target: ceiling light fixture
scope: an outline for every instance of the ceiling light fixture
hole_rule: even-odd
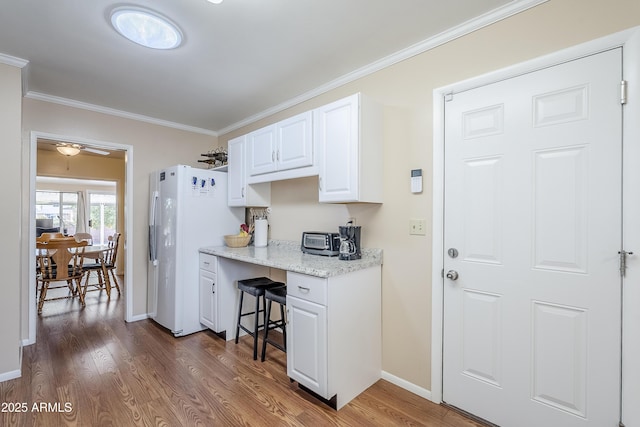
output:
[[[77,155],[80,151],[80,147],[75,145],[58,144],[56,147],[57,151],[62,154],[69,157]]]
[[[211,3],[216,4],[220,4],[224,1],[222,0],[206,0],[209,1]]]
[[[183,37],[181,32],[178,27],[166,18],[153,11],[133,6],[115,8],[111,13],[111,22],[114,28],[123,36],[133,42],[146,47],[154,49],[174,49],[181,45]]]

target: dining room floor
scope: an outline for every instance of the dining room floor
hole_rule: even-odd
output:
[[[265,362],[253,361],[251,337],[243,337],[237,345],[232,341],[227,342],[208,330],[177,338],[151,320],[124,323],[124,296],[114,292],[109,300],[104,291],[87,292],[85,308],[76,299],[48,301],[37,321],[37,343],[23,348],[22,377],[0,383],[0,400],[7,411],[0,411],[0,426],[135,426],[280,426],[390,426],[479,427],[483,426],[448,408],[433,403],[381,379],[337,412],[300,389],[286,376],[286,354],[269,345]]]

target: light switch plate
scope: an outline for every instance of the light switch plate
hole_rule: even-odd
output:
[[[426,235],[426,220],[424,219],[410,219],[409,226],[410,224],[410,229],[409,234],[412,235]]]

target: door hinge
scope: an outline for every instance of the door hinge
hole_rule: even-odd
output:
[[[627,103],[627,82],[626,80],[622,80],[620,86],[620,101],[622,105],[628,104]]]
[[[623,250],[618,252],[619,256],[619,266],[620,276],[625,278],[627,265],[626,266],[627,259],[627,255],[633,255],[633,252],[628,252]]]
[[[453,100],[453,92],[451,92],[446,94],[445,93],[444,98],[445,102],[449,102]]]

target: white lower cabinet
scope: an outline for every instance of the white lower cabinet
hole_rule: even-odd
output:
[[[346,274],[323,278],[287,271],[287,375],[305,388],[315,393],[339,409],[381,378],[381,266],[376,266]]]
[[[288,376],[302,384],[312,391],[323,397],[327,398],[327,337],[326,306],[288,295],[287,300],[287,315],[288,319],[287,332],[287,366]]]
[[[217,264],[217,257],[206,254],[200,254],[199,286],[200,290],[200,305],[199,309],[200,315],[200,323],[204,325],[215,332],[219,332],[218,329],[219,321],[218,323],[217,297],[218,299],[216,282],[217,276],[216,272]]]

